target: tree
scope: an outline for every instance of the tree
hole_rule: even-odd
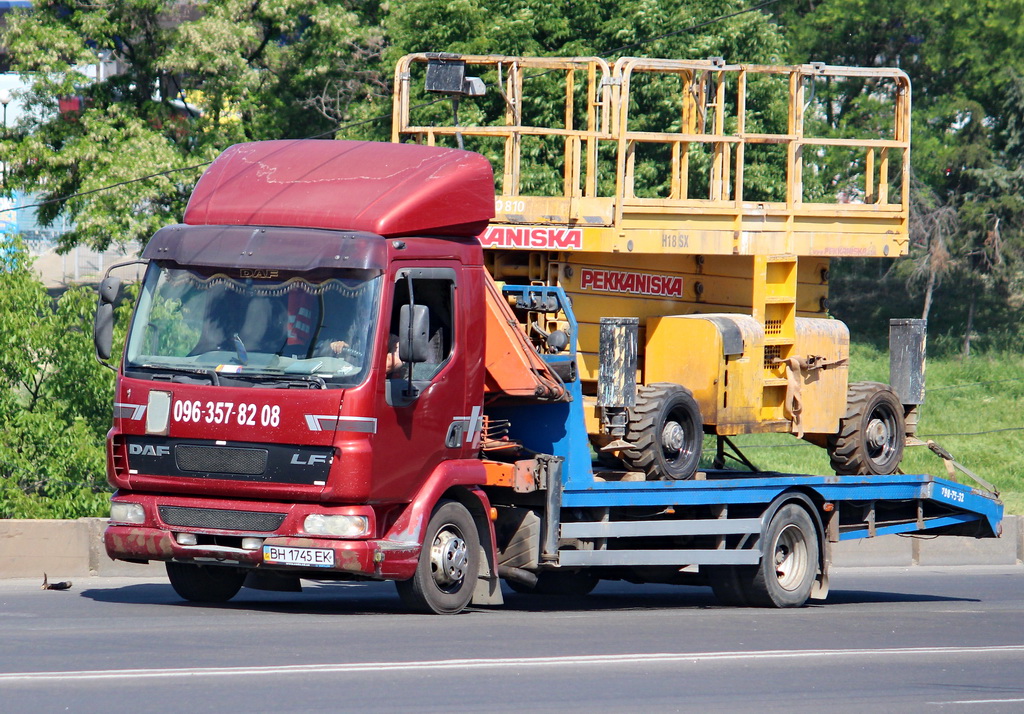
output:
[[[73,228],[61,238],[62,250],[81,243],[97,248],[146,241],[159,226],[178,221],[199,171],[228,145],[237,141],[333,135],[339,124],[362,121],[345,136],[386,139],[390,99],[390,62],[405,52],[421,49],[487,53],[582,54],[702,57],[721,54],[737,61],[772,61],[782,50],[781,38],[762,14],[750,13],[692,32],[676,32],[742,7],[739,3],[629,0],[625,6],[604,0],[576,3],[415,0],[405,3],[347,0],[213,0],[198,4],[171,0],[100,0],[90,3],[39,3],[30,11],[9,13],[2,41],[29,87],[25,98],[29,111],[2,145],[10,188],[32,191],[45,202],[38,214],[44,224],[63,216]],[[95,300],[87,290],[68,290],[56,306],[23,264],[0,276],[0,424],[6,438],[0,446],[0,517],[100,515],[106,507],[102,438],[109,424],[112,375],[93,360],[88,330]],[[83,71],[103,60],[96,78]]]
[[[912,270],[907,283],[912,286],[924,282],[924,301],[921,318],[929,319],[935,291],[946,274],[952,271],[956,264],[949,247],[957,230],[957,213],[953,207],[940,201],[936,194],[923,185],[912,186],[910,231],[912,247],[917,249],[918,253],[910,262]]]
[[[929,230],[931,235],[913,237],[910,260],[918,269],[901,272],[924,278],[927,315],[934,300],[943,299],[935,291],[943,271],[956,278],[947,283],[964,294],[947,296],[942,312],[953,313],[966,304],[961,326],[964,354],[969,354],[978,301],[1002,300],[1002,315],[989,315],[996,323],[1017,325],[1018,320],[1009,320],[1022,301],[1020,267],[1024,252],[1024,186],[1021,156],[1024,95],[1020,77],[1024,71],[1024,29],[1017,20],[1024,6],[1021,0],[986,0],[968,5],[949,0],[926,3],[899,0],[828,0],[809,2],[794,0],[774,6],[791,42],[793,61],[823,60],[830,63],[875,66],[901,66],[910,76],[914,86],[912,173],[917,187],[912,198],[912,231]],[[872,86],[851,84],[834,88],[837,111],[849,120],[861,121],[851,109],[871,96]]]
[[[329,102],[336,114],[363,96],[363,84],[376,75],[373,61],[383,40],[373,21],[379,4],[342,0],[280,0],[268,1],[214,0],[204,3],[183,3],[171,0],[103,0],[91,3],[38,4],[30,11],[8,13],[3,41],[13,58],[12,65],[31,86],[25,99],[30,112],[17,128],[17,138],[2,147],[10,158],[9,186],[32,192],[48,202],[38,214],[44,225],[64,214],[73,228],[60,239],[63,250],[82,242],[99,249],[114,243],[145,242],[159,226],[178,221],[200,168],[230,144],[238,141],[318,135],[335,126],[319,109]],[[94,81],[81,68],[96,64],[100,56],[116,62],[116,70]],[[144,176],[152,177],[108,192],[99,189]],[[366,77],[352,71],[353,62]]]
[[[642,0],[571,2],[546,2],[542,0],[460,0],[454,3],[441,0],[412,0],[394,4],[384,23],[391,43],[386,55],[390,64],[405,52],[442,51],[470,54],[495,54],[553,56],[595,55],[613,59],[619,56],[669,57],[699,59],[714,55],[736,62],[754,62],[780,56],[784,49],[780,35],[763,13],[752,12],[725,19],[718,19],[748,7],[734,0],[725,3],[702,0]]]
[[[712,3],[702,0],[552,2],[536,0],[462,0],[454,4],[443,0],[410,0],[393,6],[383,23],[390,43],[384,57],[392,65],[403,55],[412,52],[569,57],[596,56],[612,61],[621,56],[703,59],[713,56],[725,57],[729,62],[776,63],[784,51],[783,38],[763,13],[743,11],[748,7],[738,2]],[[680,130],[679,97],[690,88],[682,86],[678,77],[648,75],[632,83],[631,127],[639,130],[666,131]],[[560,192],[565,147],[557,137],[523,137],[521,146],[520,189],[526,193],[547,194]],[[523,124],[560,127],[565,91],[560,74],[539,72],[524,81]],[[669,146],[643,145],[637,148],[634,189],[641,196],[666,195],[670,181]],[[749,87],[748,131],[757,131],[773,121],[778,132],[785,132],[787,87],[784,81],[774,88],[765,83]],[[504,124],[505,103],[497,91],[498,76],[484,76],[488,95],[461,103],[461,124]],[[749,163],[748,183],[769,194],[784,192],[784,151]],[[711,154],[694,145],[689,156],[696,177],[691,180],[691,195],[701,195],[701,179],[710,175]],[[451,108],[443,101],[419,108],[414,124],[451,123]],[[500,169],[500,148],[492,140],[477,137],[468,147],[490,156]],[[601,177],[610,185],[614,175]],[[581,107],[576,118],[586,117]],[[773,163],[774,170],[761,170]]]
[[[82,243],[98,248],[146,240],[160,226],[178,220],[200,169],[231,143],[248,140],[331,135],[340,123],[358,123],[345,137],[386,139],[390,70],[396,56],[418,50],[519,54],[629,54],[699,58],[717,54],[733,61],[774,61],[784,52],[781,36],[761,12],[748,12],[721,21],[716,18],[745,8],[736,0],[723,4],[699,0],[565,2],[473,0],[411,0],[402,3],[296,0],[214,0],[199,4],[174,0],[103,0],[92,3],[39,4],[30,11],[10,13],[2,40],[13,57],[12,66],[31,84],[26,99],[30,112],[17,128],[17,138],[1,146],[10,159],[10,187],[32,191],[45,201],[38,214],[45,225],[63,216],[73,228],[60,239],[63,251]],[[95,80],[82,72],[103,57],[117,65]],[[103,188],[129,181],[111,192]]]
[[[5,435],[0,444],[0,517],[73,517],[105,514],[110,493],[105,480],[103,437],[111,422],[110,399],[113,389],[113,373],[99,365],[92,354],[91,325],[96,295],[86,287],[67,290],[56,305],[24,259],[0,274],[0,431]],[[120,307],[121,326],[116,335],[122,343],[128,306]]]

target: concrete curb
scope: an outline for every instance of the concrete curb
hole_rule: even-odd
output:
[[[93,576],[135,576],[146,577],[164,574],[162,562],[143,565],[111,560],[106,554],[102,538],[107,518],[82,518],[75,520],[0,520],[0,579],[41,577],[46,572],[52,581]]]
[[[54,580],[97,576],[102,577],[117,576],[162,577],[164,572],[162,563],[154,562],[144,565],[109,560],[105,552],[102,535],[107,519],[84,518],[75,520],[0,520],[0,579],[41,577],[45,572]],[[977,539],[965,537],[903,537],[890,535],[834,544],[832,561],[835,566],[855,567],[977,565],[1020,565],[1024,560],[1024,516],[1006,516],[1003,521],[1003,535],[998,539]]]

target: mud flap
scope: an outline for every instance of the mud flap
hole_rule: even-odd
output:
[[[813,600],[824,600],[827,598],[829,591],[829,579],[828,574],[819,572],[816,577],[810,593],[809,598]]]
[[[503,596],[500,585],[500,580],[491,564],[491,560],[485,549],[481,546],[480,560],[481,566],[471,602],[472,605],[485,606],[503,605]]]

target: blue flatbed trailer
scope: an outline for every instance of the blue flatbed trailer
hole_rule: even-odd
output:
[[[532,569],[539,572],[538,583],[524,590],[569,594],[588,592],[601,579],[710,585],[723,604],[788,607],[827,597],[832,544],[843,541],[893,534],[957,535],[980,538],[999,537],[1003,507],[995,493],[925,474],[877,476],[824,476],[718,471],[701,472],[694,481],[608,481],[598,474],[561,477],[562,460],[555,456],[548,468],[549,479],[538,527],[541,545]],[[502,575],[514,581],[507,567]]]
[[[565,381],[573,399],[564,403],[519,405],[488,409],[489,416],[513,424],[509,436],[541,456],[541,489],[533,500],[527,496],[504,501],[506,506],[538,514],[539,553],[522,555],[522,543],[511,542],[499,559],[501,574],[518,589],[568,593],[588,591],[600,579],[709,584],[723,603],[791,607],[827,596],[832,543],[891,534],[959,535],[980,538],[999,537],[1003,506],[994,492],[925,474],[865,475],[806,475],[725,470],[701,470],[693,480],[632,480],[643,475],[604,469],[593,458],[585,426],[582,388],[579,379]],[[506,295],[557,299],[574,335],[577,330],[568,302],[559,288],[505,286]],[[552,366],[576,360],[574,343],[565,354],[544,356]],[[536,582],[519,567],[540,573]],[[501,504],[503,494],[491,493],[492,501]]]
[[[1001,530],[1002,504],[993,493],[929,475],[847,476],[821,476],[768,473],[738,475],[732,471],[708,471],[701,480],[674,482],[567,482],[561,492],[561,509],[603,509],[729,507],[749,512],[751,508],[770,510],[770,505],[798,496],[825,514],[822,524],[829,543],[892,534],[921,533],[997,537]],[[642,527],[621,528],[609,522],[589,527],[562,522],[562,537],[632,537],[657,532],[669,534],[663,526],[647,530]],[[724,514],[711,525],[687,525],[676,529],[674,535],[757,533],[762,519],[733,519]],[[714,554],[690,552],[689,562],[715,564],[757,562],[749,557],[721,554],[717,548]],[[599,564],[602,559],[584,556],[580,550],[560,559],[563,564]]]

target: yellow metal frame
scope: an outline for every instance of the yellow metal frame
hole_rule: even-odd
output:
[[[584,252],[680,253],[709,255],[894,256],[906,254],[909,208],[910,86],[908,76],[898,69],[837,67],[818,64],[769,66],[668,59],[622,58],[612,65],[597,57],[553,58],[461,55],[468,72],[498,77],[505,115],[487,124],[422,126],[411,124],[414,69],[437,56],[418,53],[401,58],[396,68],[392,140],[435,144],[446,136],[503,138],[496,225],[566,226],[581,229]],[[876,95],[891,107],[891,130],[881,134],[854,137],[812,136],[806,133],[808,113],[818,109],[806,94],[815,81],[841,81],[849,79],[873,82]],[[856,202],[804,200],[803,177],[811,155],[837,146],[855,151],[863,168]],[[677,131],[639,131],[631,128],[631,96],[635,82],[651,75],[677,76],[683,89],[676,98],[680,119]],[[556,195],[523,195],[524,137],[550,137],[562,142],[565,157],[561,191]],[[750,146],[779,145],[787,149],[785,201],[745,201],[744,171]],[[748,132],[747,88],[755,76],[788,78],[788,120],[785,134]],[[521,109],[529,98],[530,78],[537,75],[560,78],[565,88],[561,127],[524,125]],[[671,188],[669,196],[645,199],[634,194],[636,151],[644,145],[664,145],[671,152]],[[691,158],[698,149],[713,156],[706,196],[692,196],[687,178]],[[614,159],[615,194],[600,196],[599,177]],[[577,85],[586,82],[585,111],[578,110]]]

